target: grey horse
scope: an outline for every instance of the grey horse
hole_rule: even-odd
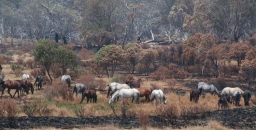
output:
[[[78,93],[82,93],[89,88],[84,84],[80,83],[76,83],[73,90],[73,95],[75,92],[77,97]]]
[[[202,92],[207,92],[212,94],[216,94],[219,95],[219,92],[217,88],[212,84],[208,84],[204,82],[199,82],[198,85],[198,90],[200,90],[200,96]]]

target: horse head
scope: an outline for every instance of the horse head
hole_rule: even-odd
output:
[[[163,98],[164,104],[167,104],[168,102],[166,97],[164,95]]]

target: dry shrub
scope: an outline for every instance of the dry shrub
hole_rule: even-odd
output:
[[[170,75],[168,75],[172,78],[176,75],[177,71],[177,65],[172,63],[170,63],[167,67],[169,70]]]
[[[248,38],[249,43],[254,46],[256,45],[256,37],[252,37]]]
[[[16,60],[18,64],[23,65],[24,63],[24,58],[18,57]]]
[[[102,76],[106,73],[105,72],[102,65],[97,64],[93,62],[91,62],[90,67],[90,71],[89,69],[90,74],[96,75],[98,77],[104,77]]]
[[[165,81],[168,77],[169,79],[169,74],[170,72],[168,68],[163,66],[160,66],[154,73],[150,75],[151,78],[155,80],[164,80]]]
[[[177,72],[174,76],[176,79],[183,79],[187,78],[189,73],[183,68],[179,68]]]
[[[94,106],[90,105],[88,105],[85,107],[82,105],[83,106],[79,107],[80,108],[75,111],[76,116],[83,117],[90,117],[95,116],[95,111],[96,113]]]
[[[114,76],[111,80],[111,82],[114,82],[123,83],[127,81],[129,81],[129,75],[127,76],[119,75]]]
[[[158,85],[154,83],[150,83],[151,88],[154,89],[159,89],[162,88]]]
[[[254,95],[253,95],[250,100],[250,102],[254,105],[256,105],[256,96]]]
[[[25,102],[23,108],[23,112],[26,114],[30,117],[39,116],[48,115],[50,113],[49,110],[48,108],[47,110],[47,104],[44,104],[46,103],[42,100],[34,100],[36,101],[29,102]]]
[[[50,113],[49,112],[49,116],[54,116],[69,117],[75,117],[75,113],[74,112],[69,110],[66,108],[61,107],[61,108],[54,106],[48,106],[47,109]]]
[[[98,86],[98,90],[105,90],[107,85],[106,81],[105,81],[102,79],[96,79],[95,83],[96,83],[97,88]]]
[[[146,43],[142,43],[141,46],[143,49],[147,49],[150,48],[150,45]]]
[[[31,69],[33,69],[34,65],[34,60],[32,59],[28,59],[26,62],[26,66]]]
[[[170,87],[170,88],[174,88],[175,86],[178,82],[176,79],[172,78],[173,79],[168,80],[168,82],[167,82]]]
[[[202,127],[203,126],[190,126],[186,128],[183,129],[186,130],[229,130],[230,128],[225,127],[217,121],[214,121],[212,120],[208,122],[207,125]]]
[[[51,86],[46,86],[45,90],[44,88],[44,92],[43,94],[46,99],[51,100],[51,101],[55,99],[60,98],[63,100],[68,101],[72,101],[74,100],[72,91],[74,90],[69,89],[66,85],[66,83],[60,82],[62,83],[53,82]]]
[[[0,100],[0,116],[3,117],[16,117],[19,111],[17,103],[16,104],[15,100],[11,99],[4,99]]]
[[[90,88],[95,88],[96,86],[96,84],[95,77],[91,75],[85,74],[83,75],[81,75],[77,80],[77,82],[82,83],[86,85]]]
[[[16,77],[21,77],[23,73],[23,71],[19,69],[16,69],[15,71],[14,69],[14,73]]]
[[[77,53],[79,54],[77,54],[79,59],[82,60],[92,59],[94,55],[93,52],[90,51],[84,48],[82,49]]]
[[[150,126],[150,123],[149,116],[145,111],[141,110],[139,110],[139,116],[138,114],[139,118],[139,122],[140,126],[143,130],[145,130],[149,127],[147,126]]]
[[[58,77],[62,76],[62,70],[59,64],[53,64],[51,67],[51,68],[53,75],[54,78],[58,78]]]
[[[0,64],[2,64],[6,63],[6,59],[5,61],[4,56],[0,55]]]
[[[33,69],[30,73],[30,75],[33,75],[31,76],[36,77],[38,75],[44,75],[44,71],[45,73],[44,69]]]

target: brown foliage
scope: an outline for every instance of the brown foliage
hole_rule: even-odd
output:
[[[48,109],[47,108],[47,104],[44,104],[46,103],[42,100],[34,100],[36,101],[27,102],[27,100],[24,104],[23,108],[23,112],[29,116],[29,117],[40,116],[46,115],[50,113]]]
[[[223,77],[218,77],[217,80],[218,85],[219,84],[222,89],[225,87],[226,87],[226,79]]]
[[[30,75],[33,75],[31,76],[36,77],[37,75],[41,75],[44,76],[45,74],[45,70],[41,68],[39,69],[35,68],[37,69],[33,69],[30,73]]]
[[[177,79],[184,79],[188,77],[189,73],[183,68],[179,68],[177,71],[177,73],[173,76]]]
[[[21,65],[23,65],[24,61],[24,58],[18,57],[17,59],[17,63]]]
[[[32,59],[28,59],[26,62],[26,66],[31,69],[33,69],[34,65],[34,60]]]
[[[154,73],[150,75],[151,78],[155,80],[164,80],[168,79],[170,74],[170,70],[166,67],[162,66],[160,66]]]
[[[46,86],[44,90],[43,94],[45,98],[52,101],[53,100],[57,98],[60,98],[67,101],[72,101],[74,100],[72,90],[65,86],[66,84],[67,83],[52,82],[54,83],[50,86]]]
[[[78,59],[83,60],[93,59],[93,55],[94,56],[92,52],[84,48],[80,50],[77,55],[78,57]]]
[[[0,117],[16,117],[18,113],[19,109],[18,108],[17,102],[16,104],[15,100],[11,99],[3,99],[1,100],[0,101]]]
[[[141,110],[139,112],[139,120],[140,128],[141,126],[143,130],[146,130],[147,128],[150,124],[149,116],[145,111]]]

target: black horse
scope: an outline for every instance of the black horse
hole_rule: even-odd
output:
[[[228,107],[228,100],[227,96],[221,96],[218,101],[218,109],[227,109]]]
[[[249,102],[251,97],[251,92],[247,90],[245,91],[244,91],[243,95],[245,106],[249,106]]]
[[[38,90],[42,88],[43,77],[41,75],[37,75],[39,76],[36,76],[36,81],[35,79],[34,85],[36,85],[38,89]]]
[[[197,103],[199,99],[200,93],[201,93],[200,90],[196,89],[193,89],[190,93],[190,101],[193,101]]]

